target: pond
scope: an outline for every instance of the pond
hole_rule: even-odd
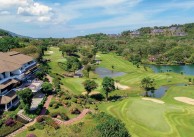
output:
[[[156,98],[160,98],[164,96],[168,89],[172,86],[186,86],[186,84],[182,83],[173,85],[165,86],[161,86],[160,88],[150,91],[145,92],[144,91],[143,96]]]
[[[194,75],[194,64],[190,65],[173,65],[175,66],[169,65],[149,65],[154,72],[156,73],[165,72],[169,72],[182,73],[186,75]]]
[[[96,68],[94,72],[100,76],[101,78],[108,77],[116,77],[125,75],[127,73],[122,72],[118,72],[110,70],[106,68],[99,67],[97,68]]]
[[[150,91],[145,92],[143,95],[143,96],[156,98],[160,98],[164,96],[169,87],[167,86],[161,86],[160,88]]]

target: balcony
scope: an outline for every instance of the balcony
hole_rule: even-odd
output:
[[[33,67],[35,67],[37,63],[35,62],[33,62],[33,63],[25,67],[21,72],[21,74],[11,74],[10,77],[6,77],[6,78],[0,80],[0,84],[5,82],[9,80],[10,79],[12,79],[16,78],[20,80],[23,80],[25,76],[25,74],[24,73],[28,71]]]
[[[28,69],[29,69],[37,64],[38,63],[34,62],[33,63],[25,67],[22,71],[23,74],[25,72],[28,71]]]

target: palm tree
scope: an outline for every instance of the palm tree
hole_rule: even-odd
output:
[[[147,78],[143,78],[141,82],[142,87],[147,91],[151,89],[154,89],[155,83],[154,84],[154,79],[149,78],[151,77],[145,77]]]

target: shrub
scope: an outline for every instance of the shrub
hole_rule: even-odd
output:
[[[32,134],[29,134],[25,137],[38,137],[36,135],[31,133]]]
[[[56,102],[52,101],[51,101],[49,105],[49,107],[53,107],[53,104]]]
[[[79,98],[85,99],[85,96],[81,94],[82,95],[78,95],[78,99]]]
[[[43,130],[44,129],[44,125],[40,123],[35,123],[35,125],[34,125],[36,129]]]
[[[71,102],[65,101],[64,104],[68,107],[72,106],[71,105]]]
[[[77,104],[81,104],[82,103],[82,99],[78,98],[80,99],[77,99]]]
[[[61,118],[64,120],[69,120],[69,117],[64,113],[60,113]]]
[[[50,113],[50,116],[54,118],[55,118],[60,114],[57,112],[52,112],[54,113]]]
[[[64,94],[64,99],[66,100],[70,100],[71,98],[71,96],[70,96],[66,94],[65,96]]]
[[[10,118],[6,120],[5,123],[6,126],[11,126],[15,125],[15,120],[14,122],[13,118]]]
[[[74,98],[78,98],[78,96],[77,95],[73,95]]]
[[[59,104],[58,103],[54,103],[56,104],[53,104],[53,109],[55,109],[59,108]]]
[[[101,94],[94,94],[96,95],[91,95],[90,97],[98,101],[102,101],[104,98],[105,97]]]
[[[77,99],[76,98],[72,98],[72,102],[77,103]]]
[[[46,117],[45,120],[47,125],[51,126],[56,129],[60,128],[59,127],[59,126],[52,118],[48,117]]]
[[[71,107],[71,102],[69,102],[67,106],[67,107]]]
[[[16,110],[14,113],[10,113],[9,116],[11,118],[15,119],[17,115],[17,114]]]
[[[96,105],[94,109],[97,110],[98,110],[98,106]]]
[[[81,113],[79,109],[77,108],[72,108],[70,111],[71,114],[80,114]]]
[[[88,109],[91,107],[87,105],[86,104],[85,108]]]
[[[36,120],[39,124],[40,122],[44,121],[44,120],[43,116],[38,116],[36,119]]]
[[[92,104],[93,102],[93,100],[89,98],[88,101],[89,104]]]
[[[28,129],[28,131],[32,131],[36,129],[35,128],[34,126],[29,126]]]
[[[3,120],[0,120],[0,128],[3,124]]]

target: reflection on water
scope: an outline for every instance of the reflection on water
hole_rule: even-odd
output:
[[[169,72],[182,73],[188,75],[194,75],[194,64],[190,65],[178,65],[174,66],[168,65],[149,65],[154,72],[156,73],[165,72]]]
[[[160,98],[164,96],[168,89],[172,86],[186,86],[186,84],[182,83],[180,83],[178,84],[166,86],[161,86],[160,88],[153,90],[145,92],[144,92],[143,96],[156,98]]]
[[[125,75],[127,73],[122,72],[118,72],[114,71],[104,68],[99,67],[95,69],[95,73],[99,75],[101,78],[108,77],[116,77]]]

